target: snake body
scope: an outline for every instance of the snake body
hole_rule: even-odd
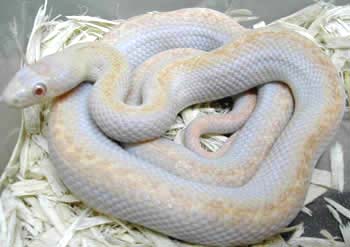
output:
[[[56,97],[52,107],[49,123],[49,139],[50,156],[65,184],[80,198],[90,206],[104,213],[151,228],[181,240],[209,245],[225,246],[255,243],[275,234],[292,220],[302,207],[315,163],[334,135],[344,112],[344,92],[339,82],[336,69],[316,45],[295,33],[265,29],[251,31],[243,28],[226,15],[207,9],[184,9],[165,13],[151,13],[132,18],[110,33],[101,41],[75,45],[21,69],[7,87],[3,97],[8,104],[21,107]],[[237,134],[234,141],[221,156],[207,158],[159,136],[171,125],[179,111],[192,104],[239,94],[258,86],[257,104],[251,116]],[[44,84],[46,95],[35,96],[32,89]],[[147,68],[141,66],[159,53],[164,53]],[[181,48],[172,55],[170,50]],[[80,82],[95,81],[94,85]]]

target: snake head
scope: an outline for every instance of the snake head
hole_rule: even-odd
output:
[[[17,72],[8,84],[3,93],[1,97],[2,101],[3,101],[10,106],[21,108],[33,105],[42,102],[47,99],[48,93],[47,78],[39,74],[30,67],[29,66],[25,66]]]
[[[21,108],[27,107],[36,104],[41,103],[63,94],[70,90],[80,83],[84,78],[80,72],[82,71],[81,67],[75,66],[71,65],[70,61],[75,59],[69,59],[73,56],[68,56],[68,59],[64,57],[66,56],[61,52],[47,56],[34,64],[26,65],[17,72],[8,84],[0,98],[3,101],[10,106]]]

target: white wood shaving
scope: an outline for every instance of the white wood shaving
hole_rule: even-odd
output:
[[[41,106],[39,105],[34,105],[34,106],[26,108],[23,111],[23,116],[24,120],[25,128],[28,134],[39,134],[41,129],[41,119],[34,116],[38,116],[40,114],[41,110]]]
[[[304,206],[308,205],[309,204],[322,195],[327,192],[328,189],[317,185],[311,184],[308,190],[305,201],[304,202]]]
[[[57,247],[64,247],[68,246],[69,243],[71,239],[72,239],[77,227],[81,222],[87,215],[89,213],[90,209],[84,209],[83,211],[74,221],[68,228],[64,233],[62,237],[57,245]]]
[[[322,186],[326,188],[332,188],[332,176],[331,172],[327,171],[328,170],[314,169],[311,180],[312,184]]]
[[[343,148],[341,144],[337,142],[331,147],[330,152],[330,159],[332,174],[331,183],[332,181],[332,187],[337,190],[338,190],[343,193],[345,180],[344,179],[344,159]]]
[[[332,242],[334,242],[337,238],[332,236],[326,229],[322,229],[320,232],[321,235],[324,236],[324,237]]]
[[[46,158],[47,159],[42,160],[41,163],[41,168],[43,171],[43,173],[47,180],[54,194],[59,197],[64,196],[64,194],[68,192],[67,188],[65,186],[61,180],[59,179],[55,169],[50,160]]]
[[[325,201],[329,204],[340,213],[347,218],[350,219],[350,210],[346,208],[340,204],[329,198],[325,197]]]
[[[5,223],[1,224],[0,225],[0,240],[1,242],[5,242],[7,238],[6,236],[7,228],[7,224],[3,224]],[[6,222],[5,214],[4,210],[1,199],[0,202],[0,222]]]
[[[45,137],[41,135],[32,135],[31,138],[33,142],[34,143],[40,147],[41,149],[47,153],[48,153],[48,143]]]
[[[308,247],[347,247],[345,244],[345,243],[338,241],[332,241],[324,239],[307,237],[301,237],[297,239],[295,239],[293,240],[288,242],[289,246],[294,247],[301,247],[299,246]]]
[[[303,223],[300,224],[289,228],[292,228],[289,230],[293,231],[293,233],[288,242],[292,241],[301,237],[304,233],[304,227]]]
[[[306,214],[310,216],[312,216],[312,210],[304,206],[301,211]]]
[[[111,219],[105,216],[95,216],[93,217],[87,217],[81,220],[81,222],[77,225],[76,229],[79,230],[84,230],[95,226],[102,225],[106,224],[113,223],[113,219]]]
[[[9,247],[37,247],[58,246],[62,247],[125,246],[156,247],[197,246],[176,241],[153,231],[100,214],[90,209],[69,192],[57,175],[49,159],[47,139],[47,117],[49,113],[49,105],[45,104],[26,109],[23,116],[19,137],[9,162],[0,178],[0,187],[2,191],[0,198],[0,246]],[[296,31],[318,43],[331,58],[337,68],[350,92],[350,68],[346,65],[350,58],[350,50],[348,46],[350,31],[350,7],[336,7],[328,3],[315,3],[292,15],[281,19],[268,25],[278,28],[288,28]],[[66,16],[64,21],[61,15],[50,19],[47,13],[47,1],[38,10],[25,53],[25,62],[32,63],[45,56],[74,44],[93,41],[100,38],[112,28],[121,24],[124,20],[112,21],[90,16]],[[302,224],[283,229],[282,232],[294,232],[288,242],[278,235],[256,246],[303,246],[307,247],[314,246],[349,246],[350,232],[349,223],[343,222],[339,216],[341,214],[350,219],[350,211],[333,200],[325,198],[331,213],[337,220],[345,242],[339,242],[325,231],[321,231],[329,239],[323,239],[302,237],[304,229]],[[344,175],[340,173],[341,162],[339,145],[333,148],[333,163],[331,172],[316,169],[313,175],[311,185],[305,201],[305,206],[325,193],[328,188],[336,188],[342,191]],[[190,107],[181,113],[164,136],[181,143],[184,128],[195,118],[207,114],[224,114],[230,110],[230,106],[214,103],[206,103]],[[201,142],[206,149],[213,151],[218,150],[228,137],[220,135],[206,135],[201,138]],[[239,21],[256,19],[249,10],[234,10],[227,4],[227,14]],[[260,28],[266,26],[265,22],[258,22],[253,28]],[[312,216],[311,210],[304,207],[302,211]],[[12,27],[12,33],[17,34],[15,22]]]
[[[79,15],[81,16],[66,16],[67,20],[68,19],[85,22],[90,23],[97,23],[100,28],[101,26],[101,24],[114,25],[119,25],[124,21],[122,20],[117,20],[113,21],[104,19],[97,17],[87,16],[83,16]]]
[[[298,26],[305,27],[309,25],[314,22],[318,17],[323,15],[326,10],[332,8],[332,5],[327,4],[322,2],[318,2],[317,4],[314,4],[306,7],[286,17],[284,17],[272,23],[282,22],[287,23],[293,23]]]
[[[28,153],[30,143],[30,139],[26,138],[22,147],[19,163],[20,163],[19,176],[20,174],[23,178],[25,175],[25,173],[27,169],[28,161],[27,163],[28,158],[29,152]]]
[[[343,225],[343,223],[339,214],[336,209],[329,205],[327,205],[328,210],[329,210],[332,215],[337,221],[340,225]]]
[[[340,225],[340,228],[344,242],[346,246],[350,246],[350,224],[348,221],[347,225]]]
[[[18,197],[25,196],[41,195],[42,194],[50,193],[50,190],[47,182],[43,180],[28,179],[24,179],[26,180],[19,181],[15,183],[11,184],[9,188],[12,190],[13,195]]]
[[[39,195],[38,197],[39,203],[45,215],[48,219],[50,224],[61,234],[63,234],[65,230],[65,225],[60,216],[59,213],[56,203],[49,200],[46,196],[42,195]]]
[[[266,25],[267,24],[263,21],[261,21],[253,25],[253,27],[254,29],[259,28],[265,27]]]

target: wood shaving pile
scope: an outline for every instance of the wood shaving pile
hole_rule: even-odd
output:
[[[49,111],[49,104],[29,108],[24,110],[19,138],[10,160],[0,179],[0,187],[2,191],[0,198],[0,247],[38,247],[57,246],[61,247],[122,246],[142,246],[162,247],[195,246],[177,241],[139,226],[99,214],[88,208],[70,193],[58,177],[49,157],[46,137],[47,131],[47,118]],[[350,88],[350,6],[337,7],[331,4],[321,2],[312,5],[292,15],[269,24],[277,28],[288,28],[296,31],[318,43],[331,58],[337,67],[349,94]],[[29,40],[24,59],[26,63],[32,63],[45,56],[77,43],[93,41],[102,38],[105,33],[121,24],[123,20],[112,21],[90,16],[57,16],[51,20],[47,13],[47,2],[38,11]],[[332,246],[341,247],[350,246],[350,210],[329,198],[325,198],[330,213],[337,220],[344,242],[339,241],[325,230],[320,231],[325,239],[303,237],[303,224],[287,228],[282,231],[294,231],[291,237],[287,242],[279,235],[263,243],[253,246]],[[344,187],[344,172],[343,147],[337,142],[331,149],[331,172],[316,169],[312,178],[312,183],[302,211],[310,216],[313,212],[305,206],[322,195],[330,188],[342,191]],[[204,114],[221,114],[229,111],[231,105],[215,103],[206,103],[191,107],[180,113],[175,123],[164,136],[181,143],[182,129],[197,116]],[[214,152],[226,140],[225,136],[210,135],[202,138],[203,145]],[[231,10],[226,12],[239,21],[256,19],[249,10]],[[265,22],[258,22],[253,28],[265,26]],[[342,220],[341,215],[345,216],[347,221]]]

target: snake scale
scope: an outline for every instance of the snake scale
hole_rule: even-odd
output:
[[[226,246],[255,243],[273,235],[290,223],[302,207],[315,163],[334,135],[344,112],[344,93],[335,68],[317,45],[294,32],[265,28],[254,30],[245,29],[228,16],[213,10],[201,8],[192,8],[160,13],[150,13],[131,18],[110,32],[100,41],[74,45],[19,70],[5,90],[2,97],[7,104],[21,108],[54,98],[49,121],[49,144],[50,156],[62,180],[73,193],[90,206],[103,213],[145,226],[181,240],[207,245]],[[239,94],[234,108],[226,120],[199,120],[185,134],[189,148],[160,137],[174,121],[179,111],[193,104],[218,99]],[[238,130],[221,155],[209,155],[198,147],[198,137],[207,131],[221,132]],[[257,92],[243,93],[256,87]]]

